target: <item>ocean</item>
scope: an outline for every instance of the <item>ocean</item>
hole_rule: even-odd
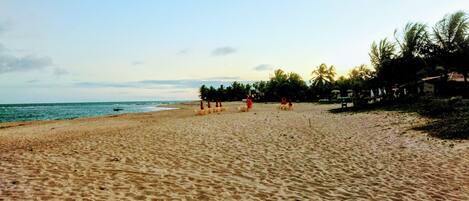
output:
[[[144,112],[157,111],[175,109],[175,108],[164,107],[167,104],[177,103],[179,101],[139,101],[135,102],[98,102],[76,103],[46,103],[24,104],[0,104],[0,122],[14,122],[23,121],[48,120],[73,119],[83,117],[89,117],[129,113]]]

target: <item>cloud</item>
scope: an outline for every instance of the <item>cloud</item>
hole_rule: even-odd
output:
[[[185,48],[187,49],[183,49],[177,52],[176,54],[180,56],[189,54],[190,53],[190,49]]]
[[[52,59],[48,57],[41,57],[31,56],[33,55],[19,57],[7,54],[3,51],[0,51],[0,74],[4,73],[15,72],[28,71],[42,69],[53,65]]]
[[[142,65],[145,63],[142,61],[134,61],[130,63],[132,64],[130,65],[135,66]]]
[[[183,89],[177,89],[175,90],[170,90],[165,92],[169,93],[173,93],[171,94],[180,93],[187,93],[191,92],[191,90]]]
[[[224,56],[235,53],[237,50],[235,48],[227,46],[223,47],[220,47],[213,50],[211,54],[213,55],[211,56]]]
[[[55,74],[53,75],[59,76],[61,76],[69,73],[68,72],[66,69],[60,68],[55,68],[53,72]]]
[[[7,48],[5,47],[1,44],[0,45],[0,54],[1,54],[7,51]]]
[[[12,72],[18,72],[36,70],[43,69],[47,67],[53,66],[52,58],[47,57],[39,57],[34,55],[18,56],[10,53],[12,51],[0,44],[0,74]]]
[[[9,28],[11,24],[12,23],[5,21],[0,21],[0,34],[5,33]]]
[[[184,89],[197,88],[202,85],[211,86],[218,86],[222,85],[226,86],[231,85],[232,81],[237,81],[243,83],[251,83],[254,81],[246,80],[225,80],[203,79],[199,80],[195,79],[177,79],[173,80],[144,80],[132,82],[78,82],[73,85],[78,87],[91,88],[139,88],[152,89],[171,88]]]
[[[53,66],[52,58],[46,57],[39,57],[34,55],[18,56],[11,53],[12,51],[0,44],[0,74],[14,72],[19,72],[35,70],[43,69],[47,67]],[[7,21],[0,21],[0,35],[7,31],[11,27],[11,22]]]
[[[261,64],[259,65],[255,67],[254,66],[254,70],[259,71],[266,71],[273,70],[273,67],[271,65],[267,64]]]

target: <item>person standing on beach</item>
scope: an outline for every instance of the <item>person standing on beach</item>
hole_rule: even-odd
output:
[[[246,103],[247,107],[247,111],[250,111],[248,110],[252,109],[253,105],[253,102],[250,96],[247,96]]]
[[[212,108],[211,107],[210,100],[208,100],[207,107],[208,113],[212,113]]]

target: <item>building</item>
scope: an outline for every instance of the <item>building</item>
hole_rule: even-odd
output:
[[[447,80],[443,80],[446,78],[443,76],[436,76],[428,77],[421,79],[418,83],[418,93],[422,95],[431,96],[450,96],[469,95],[468,87],[464,86],[468,83],[464,83],[464,78],[463,74],[455,72],[451,72],[447,74]]]

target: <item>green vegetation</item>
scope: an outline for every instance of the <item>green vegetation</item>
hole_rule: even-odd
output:
[[[447,15],[434,26],[431,33],[426,25],[418,23],[408,23],[400,34],[396,29],[395,34],[396,43],[391,42],[386,39],[381,40],[379,44],[373,43],[370,51],[371,62],[376,70],[376,74],[382,85],[389,87],[396,84],[414,84],[420,79],[427,76],[446,76],[448,72],[455,71],[461,73],[466,77],[469,70],[469,34],[468,30],[469,26],[469,22],[467,16],[464,12],[457,12],[451,15]]]
[[[328,97],[333,86],[333,78],[335,74],[333,66],[329,67],[323,72],[325,64],[321,64],[313,73],[319,73],[313,83],[316,83],[310,86],[309,87],[299,74],[293,72],[287,73],[280,69],[274,71],[274,75],[267,81],[261,81],[255,82],[251,85],[234,82],[226,88],[222,85],[218,88],[202,86],[200,88],[200,95],[203,100],[208,100],[237,101],[242,99],[251,94],[256,101],[278,101],[283,97],[287,97],[294,101],[304,101],[317,100],[321,97]]]
[[[312,70],[312,79],[308,82],[304,81],[299,75],[293,72],[287,73],[280,69],[276,70],[270,80],[254,82],[252,85],[235,82],[227,87],[221,86],[217,88],[202,86],[200,90],[201,98],[205,100],[222,100],[227,101],[240,100],[250,94],[258,101],[279,101],[283,96],[296,101],[306,101],[333,100],[340,96],[348,96],[353,94],[354,106],[364,106],[371,102],[377,102],[375,97],[370,97],[370,89],[379,89],[388,93],[379,94],[379,102],[399,101],[398,99],[411,99],[418,96],[417,84],[423,77],[438,76],[442,78],[448,78],[448,72],[458,72],[464,75],[465,87],[461,90],[460,95],[469,95],[469,85],[467,81],[467,74],[469,70],[469,21],[466,13],[459,11],[445,16],[431,28],[421,23],[407,23],[403,29],[394,31],[395,41],[386,38],[372,43],[369,55],[373,70],[364,65],[360,65],[352,69],[347,76],[341,76],[336,80],[335,67],[322,64]]]

